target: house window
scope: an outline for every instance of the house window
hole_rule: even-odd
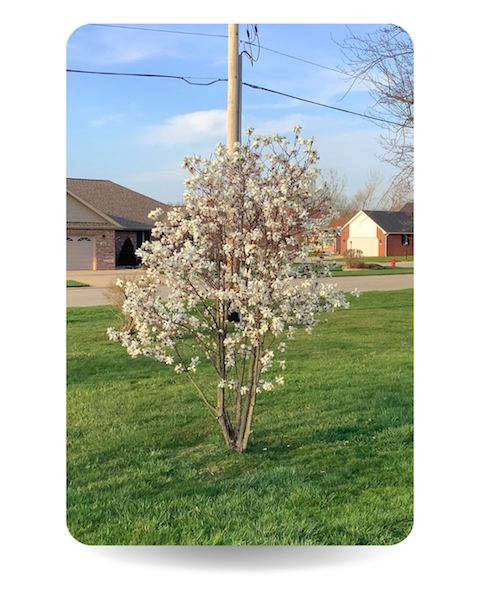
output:
[[[402,245],[404,246],[408,246],[409,244],[409,235],[402,234]]]
[[[146,241],[150,241],[151,236],[151,232],[149,231],[138,231],[137,234],[137,248],[138,248]]]
[[[84,241],[91,241],[91,239],[87,237],[82,237],[78,238],[78,240],[79,242]]]
[[[69,237],[67,237],[67,243],[69,241],[73,241],[73,239]]]

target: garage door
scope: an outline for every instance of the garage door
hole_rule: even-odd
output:
[[[348,249],[352,248],[353,249],[361,250],[364,256],[369,257],[374,256],[378,256],[378,238],[371,238],[349,237],[347,244]]]
[[[94,238],[85,236],[67,236],[67,270],[89,270],[93,269],[94,248]]]

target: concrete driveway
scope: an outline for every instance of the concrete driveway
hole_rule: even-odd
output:
[[[87,306],[106,305],[111,302],[105,295],[108,285],[115,283],[118,278],[138,278],[142,273],[141,269],[133,270],[104,271],[67,271],[67,279],[86,283],[92,287],[78,288],[67,288],[67,307],[78,307]],[[331,278],[325,281],[336,283],[343,292],[352,292],[355,288],[361,291],[386,291],[413,288],[413,274],[399,274],[397,275],[374,275]],[[166,286],[159,286],[159,295],[162,300],[167,298],[169,290]]]
[[[118,269],[114,270],[100,270],[96,271],[88,270],[79,270],[67,271],[67,280],[72,280],[87,284],[92,287],[97,288],[106,288],[109,284],[114,283],[120,278],[129,279],[135,279],[141,276],[144,271],[141,269]]]

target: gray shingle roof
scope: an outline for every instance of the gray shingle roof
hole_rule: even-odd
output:
[[[408,202],[400,209],[402,212],[413,213],[414,211],[414,207],[413,202]]]
[[[164,204],[134,191],[107,180],[79,179],[67,178],[67,190],[74,194],[113,219],[126,228],[136,230],[151,230],[153,226],[153,221],[147,217],[151,211],[157,208],[161,208],[165,211],[171,210],[172,206]]]
[[[402,211],[397,212],[383,211],[365,211],[365,213],[387,233],[396,233],[413,234],[413,215]]]

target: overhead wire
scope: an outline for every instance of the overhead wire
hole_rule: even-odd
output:
[[[198,36],[223,38],[228,39],[228,35],[196,32],[190,32],[174,30],[169,30],[125,25],[103,24],[89,24],[90,26],[103,27],[117,28],[147,31],[161,33],[168,33],[186,35],[194,35]],[[338,69],[324,65],[280,51],[262,45],[262,50],[274,53],[285,57],[312,65],[317,67],[335,72],[344,75],[346,74]],[[245,44],[250,44],[250,40],[244,40],[240,39],[239,42]]]
[[[189,35],[194,35],[198,36],[211,37],[228,38],[228,35],[220,34],[214,34],[195,32],[191,32],[172,30],[168,30],[153,28],[134,26],[127,25],[105,24],[97,24],[93,23],[88,26],[102,27],[117,28],[135,30],[147,31],[163,33],[167,33]]]
[[[333,106],[281,92],[246,82],[242,82],[242,85],[255,89],[275,94],[293,99],[299,101],[319,106],[325,108],[361,117],[368,120],[378,121],[394,125],[399,125],[399,124],[389,120],[364,114]],[[157,74],[106,72],[102,71],[92,71],[72,69],[67,69],[67,72],[85,74],[121,76],[160,78],[173,79],[181,80],[191,85],[204,86],[209,86],[218,82],[228,82],[227,78],[218,78],[206,83],[196,83],[189,81],[192,77],[189,78],[180,76]]]
[[[366,119],[378,121],[394,125],[398,125],[400,124],[389,120],[360,113],[321,103],[296,96],[282,92],[277,91],[253,84],[250,84],[246,82],[242,82],[242,84],[251,88],[260,90],[272,93],[293,99],[304,102],[312,104],[333,110],[362,117]],[[411,127],[410,125],[405,127]]]
[[[259,38],[257,25],[253,25],[253,32],[251,37],[249,26],[247,26],[246,32],[247,34],[248,42],[239,41],[243,44],[244,50],[240,53],[245,55],[249,58],[252,65],[259,60],[261,47]],[[255,45],[256,42],[258,49],[256,58],[253,57],[253,51],[252,49]],[[248,45],[249,50],[246,49]]]
[[[208,78],[190,77],[179,76],[160,74],[130,73],[120,72],[114,72],[92,71],[73,69],[67,69],[67,72],[86,74],[88,74],[118,76],[144,77],[155,78],[161,78],[182,80],[190,85],[204,86],[208,86],[218,82],[226,82],[229,80],[221,77],[205,83],[196,83],[188,80],[191,79],[206,79]]]

